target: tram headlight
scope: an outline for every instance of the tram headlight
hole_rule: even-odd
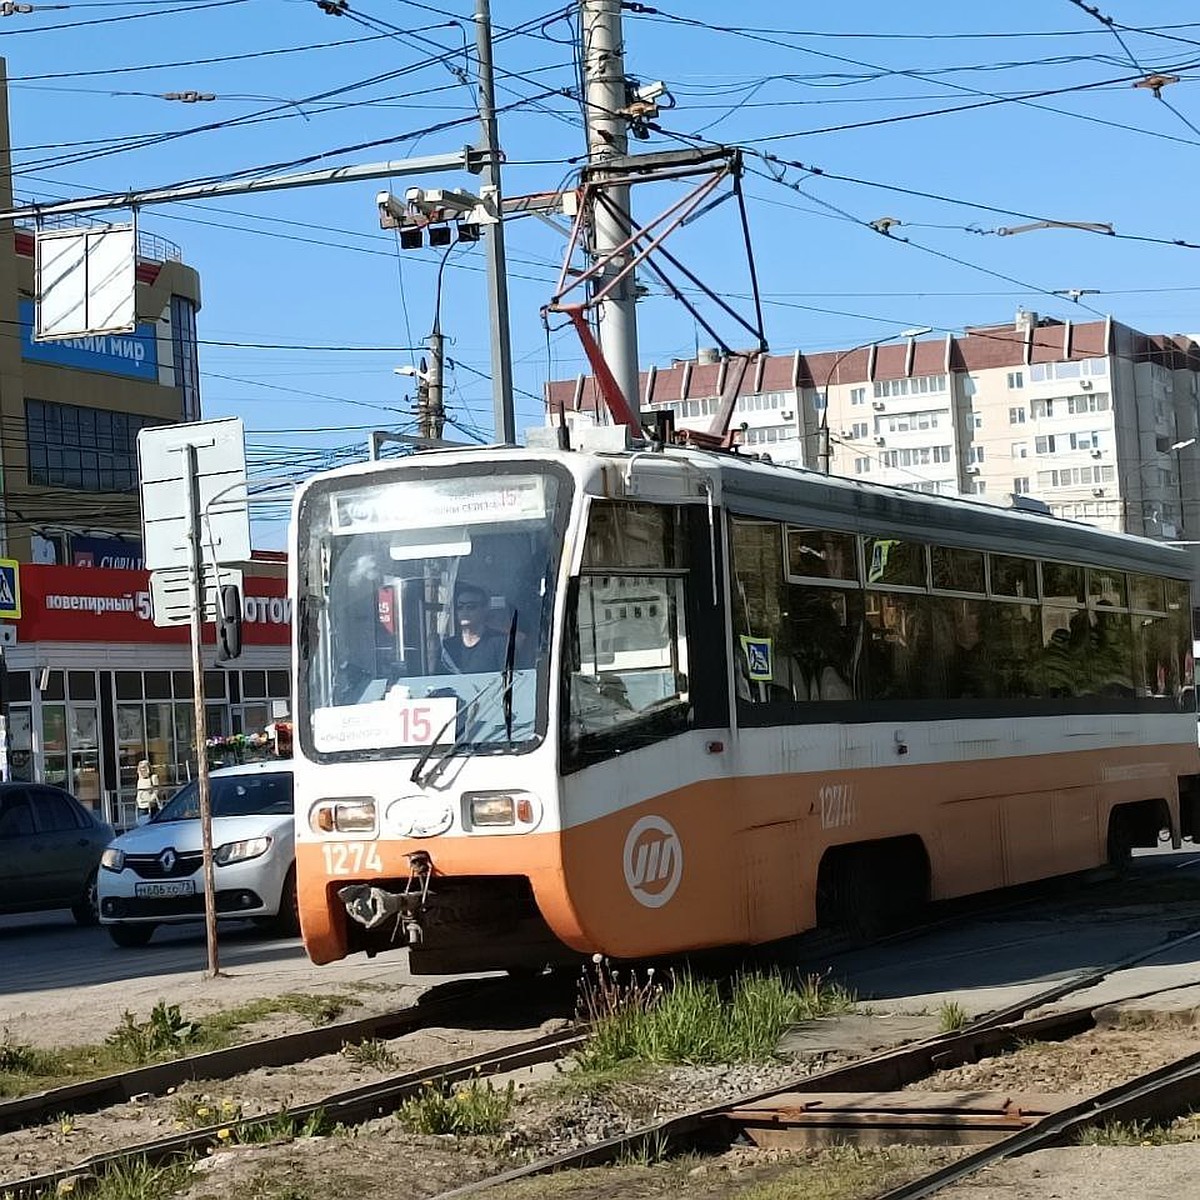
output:
[[[319,801],[310,811],[309,824],[314,833],[373,833],[376,827],[376,803],[371,797],[340,801]]]
[[[534,826],[540,817],[540,806],[533,795],[527,792],[511,790],[505,791],[470,792],[462,795],[470,826],[479,827],[491,827]]]

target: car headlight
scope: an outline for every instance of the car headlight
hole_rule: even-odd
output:
[[[222,844],[213,852],[213,860],[216,865],[222,866],[254,859],[265,854],[273,843],[269,835]]]
[[[103,851],[100,861],[102,867],[108,870],[119,873],[124,869],[125,853],[121,850],[110,846]]]

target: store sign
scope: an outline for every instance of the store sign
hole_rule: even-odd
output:
[[[72,564],[77,567],[94,567],[124,570],[139,569],[143,568],[143,551],[140,541],[92,538],[75,535],[71,535],[71,552]]]
[[[35,314],[33,301],[24,299],[19,302],[19,318],[22,358],[27,361],[131,377],[158,382],[157,334],[155,324],[140,323],[132,334],[103,334],[52,341],[35,341],[33,335]]]
[[[186,626],[160,628],[153,625],[148,572],[141,570],[114,570],[101,567],[77,567],[27,564],[21,565],[22,615],[17,627],[22,644],[35,641],[148,643],[187,644],[190,632]],[[291,639],[291,607],[285,578],[246,577],[243,601],[243,638],[247,645],[287,645]],[[210,626],[205,636],[208,643],[214,638]]]

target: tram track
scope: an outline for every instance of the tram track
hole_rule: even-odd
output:
[[[506,979],[476,979],[445,986],[456,989],[456,994],[442,994],[399,1009],[173,1059],[0,1101],[0,1134],[28,1127],[63,1114],[77,1115],[97,1111],[146,1094],[161,1094],[187,1083],[202,1080],[223,1081],[257,1069],[293,1065],[370,1040],[398,1037],[432,1025],[450,1024],[476,1015],[480,1004],[502,1004],[515,999],[516,984]]]
[[[1030,1043],[1067,1040],[1095,1028],[1097,1007],[1087,1006],[1030,1017],[1025,1015],[1092,987],[1108,976],[1200,938],[1199,930],[1179,937],[1172,937],[1096,970],[1083,972],[974,1021],[958,1033],[937,1035],[827,1070],[801,1076],[779,1087],[696,1109],[576,1150],[572,1150],[442,1192],[433,1200],[459,1200],[502,1185],[546,1174],[629,1161],[662,1159],[685,1153],[718,1151],[731,1145],[743,1130],[733,1115],[739,1109],[759,1109],[790,1092],[896,1092],[945,1069],[1006,1052]],[[1009,1155],[1066,1143],[1084,1129],[1108,1120],[1165,1120],[1200,1104],[1200,1052],[1141,1075],[1049,1115],[1035,1125],[929,1175],[883,1195],[877,1200],[919,1200]],[[1126,998],[1140,999],[1159,994],[1161,988]]]
[[[469,1195],[497,1185],[551,1172],[608,1164],[649,1152],[666,1155],[730,1144],[739,1130],[730,1114],[736,1109],[760,1107],[793,1087],[808,1092],[895,1091],[940,1070],[1005,1052],[1025,1043],[1067,1040],[1094,1028],[1097,1019],[1091,1006],[1030,1017],[1025,1014],[1091,986],[1101,978],[1200,937],[1199,932],[1167,939],[1096,971],[1083,972],[980,1019],[959,1033],[939,1035],[869,1056],[829,1070],[797,1077],[791,1084],[685,1113],[606,1141],[546,1158],[443,1193],[439,1200]],[[396,1111],[404,1102],[428,1088],[448,1088],[459,1082],[512,1072],[565,1057],[585,1043],[586,1033],[576,1028],[414,1070],[325,1096],[309,1103],[171,1135],[85,1158],[68,1166],[0,1183],[0,1193],[15,1200],[31,1200],[54,1193],[68,1181],[84,1182],[137,1161],[153,1165],[194,1159],[221,1145],[233,1125],[236,1136],[274,1127],[286,1116],[298,1127],[319,1114],[327,1124],[356,1125]],[[1149,1101],[1159,1102],[1163,1093],[1155,1088],[1171,1089],[1172,1104],[1200,1096],[1200,1054],[1115,1089],[1103,1101],[1113,1114],[1145,1115]],[[1071,1110],[1058,1112],[1042,1131],[1049,1137],[1083,1126],[1090,1101],[1082,1101]],[[955,1164],[992,1161],[982,1152]],[[1032,1138],[1022,1135],[1022,1141],[1005,1142],[1016,1152]],[[894,1200],[910,1200],[910,1193],[898,1192]],[[946,1174],[943,1186],[962,1176]]]

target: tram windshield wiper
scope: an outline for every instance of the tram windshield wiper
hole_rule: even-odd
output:
[[[469,740],[466,727],[449,745],[442,746],[441,739],[448,729],[480,707],[486,699],[490,704],[498,695],[503,699],[506,731],[510,747],[512,743],[512,694],[515,683],[514,661],[518,614],[514,611],[507,640],[504,664],[499,675],[490,681],[471,699],[462,703],[437,732],[433,740],[418,759],[409,778],[414,783],[423,787],[434,771],[462,748]],[[432,765],[428,773],[424,769],[439,748],[443,751]]]

